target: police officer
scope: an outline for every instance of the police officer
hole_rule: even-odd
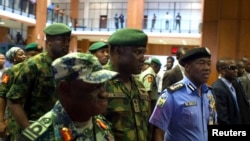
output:
[[[11,87],[6,96],[9,102],[9,105],[12,115],[20,128],[24,129],[29,126],[31,122],[38,119],[42,115],[51,109],[55,103],[57,99],[55,92],[54,78],[53,77],[51,67],[52,61],[62,56],[67,54],[69,51],[69,45],[71,33],[71,29],[67,25],[60,23],[55,23],[45,27],[44,32],[46,35],[46,49],[44,52],[32,57],[25,61],[21,70],[16,78],[14,83]]]
[[[109,59],[109,55],[108,44],[107,44],[104,42],[97,42],[93,43],[89,48],[88,51],[92,54],[96,56],[101,64],[102,65],[106,65]]]
[[[119,72],[119,77],[111,80],[105,83],[105,87],[109,93],[109,103],[107,112],[104,116],[112,123],[112,127],[116,141],[146,141],[148,132],[148,121],[150,110],[150,103],[149,96],[141,82],[133,77],[134,74],[139,74],[142,69],[144,61],[144,54],[145,54],[148,37],[143,31],[137,29],[127,28],[125,29],[121,29],[115,32],[109,37],[108,42],[110,45],[110,64],[109,69]]]
[[[210,101],[213,98],[209,87],[205,84],[209,78],[211,62],[210,57],[211,57],[209,49],[201,46],[200,48],[194,48],[188,51],[181,59],[181,65],[183,65],[185,69],[185,77],[180,81],[172,85],[165,90],[163,92],[159,98],[156,105],[153,113],[150,118],[149,122],[154,125],[154,131],[153,140],[159,140],[170,141],[168,140],[181,141],[189,140],[196,141],[207,141],[208,137],[207,126],[209,122],[209,118],[210,110],[215,108],[214,105],[214,100]]]
[[[4,83],[0,84],[0,124],[1,130],[0,130],[3,137],[7,134],[9,138],[11,135],[13,141],[14,139],[15,133],[17,129],[11,128],[15,126],[14,122],[12,121],[11,121],[7,132],[6,129],[7,125],[8,127],[8,120],[13,120],[13,118],[9,119],[8,111],[5,112],[6,104],[6,95],[10,88],[13,83],[14,80],[18,74],[19,70],[23,67],[23,63],[19,62],[16,61],[17,64],[15,64],[4,72],[2,78],[0,79],[4,81],[2,82]],[[43,50],[41,48],[38,43],[32,42],[25,47],[24,52],[25,50],[26,59],[39,53]],[[21,60],[24,61],[25,57]],[[13,126],[10,124],[14,124]],[[23,53],[22,53],[23,55],[25,54]],[[16,60],[18,60],[17,58]]]
[[[59,100],[50,111],[45,114],[23,131],[21,137],[23,140],[52,141],[62,140],[66,141],[70,141],[74,140],[79,141],[113,141],[114,139],[110,124],[101,114],[106,111],[108,98],[108,94],[104,87],[104,82],[111,79],[119,73],[107,70],[104,70],[96,57],[87,53],[76,53],[71,53],[55,60],[52,64],[52,68],[55,76],[57,92]]]

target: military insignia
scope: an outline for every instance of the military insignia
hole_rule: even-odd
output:
[[[133,99],[133,104],[135,113],[136,112],[140,112],[139,101],[137,99]]]
[[[2,77],[1,81],[3,82],[1,83],[8,83],[9,79],[9,76],[6,74],[5,73]]]
[[[63,127],[61,130],[61,134],[64,141],[71,141],[73,138],[73,136],[69,128]]]
[[[163,107],[168,97],[169,96],[163,96],[159,98],[157,102],[157,106],[162,107]]]
[[[193,101],[191,102],[186,102],[183,104],[187,107],[192,106],[196,106],[197,104],[197,102]]]
[[[154,79],[150,76],[147,78],[148,82],[152,82],[153,80]]]
[[[107,129],[107,127],[100,119],[96,119],[96,121],[101,128],[103,129]]]
[[[176,83],[167,88],[169,92],[173,92],[182,88],[185,86],[184,83]]]
[[[215,105],[215,100],[212,94],[207,94],[207,98],[209,99],[209,104],[211,109],[215,109],[216,108]]]
[[[193,92],[195,89],[195,87],[191,84],[190,83],[187,85],[189,89]]]

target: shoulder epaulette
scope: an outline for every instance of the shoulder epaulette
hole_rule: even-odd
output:
[[[185,87],[184,83],[176,83],[167,88],[167,90],[171,93],[175,92],[175,91],[180,89],[184,87]]]
[[[28,139],[32,141],[36,140],[39,137],[44,133],[46,132],[50,125],[52,125],[54,118],[55,117],[52,111],[50,111],[47,113],[38,120],[33,123],[22,132],[23,137],[24,136]]]

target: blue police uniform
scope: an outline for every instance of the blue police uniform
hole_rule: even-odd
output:
[[[204,84],[201,85],[202,91],[202,96],[199,96],[197,87],[185,76],[184,79],[177,83],[171,86],[166,90],[164,90],[158,100],[152,115],[151,116],[149,122],[154,125],[165,131],[164,141],[207,141],[208,139],[207,126],[209,122],[209,115],[211,111],[211,105],[210,100],[212,95],[209,90],[209,87]]]

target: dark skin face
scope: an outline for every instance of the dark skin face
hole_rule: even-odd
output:
[[[239,61],[237,64],[238,72],[238,77],[242,76],[244,74],[245,70],[245,66],[243,61]]]
[[[52,59],[53,60],[57,58],[61,57],[67,54],[69,51],[70,35],[60,35],[56,36],[51,36],[47,38],[46,44],[47,50]]]
[[[221,76],[225,78],[226,79],[231,82],[232,81],[236,79],[238,75],[238,70],[236,64],[237,63],[233,60],[226,60],[225,63],[226,64],[225,67],[222,68],[221,72]]]
[[[169,70],[173,67],[173,63],[174,63],[172,59],[167,59],[167,65],[166,63],[167,70]]]
[[[97,50],[94,54],[98,59],[101,64],[103,65],[107,64],[109,57],[109,51],[107,46],[106,48],[102,48]]]
[[[59,86],[59,91],[60,95],[59,96],[62,103],[65,109],[73,121],[83,122],[89,120],[91,116],[101,114],[105,112],[108,104],[108,94],[104,87],[103,83],[101,84],[94,84],[86,83],[81,80],[74,80],[72,81],[62,81],[60,85]]]
[[[21,49],[19,49],[15,54],[14,60],[14,64],[17,64],[24,61],[26,58],[24,51]]]
[[[207,82],[208,81],[211,70],[211,62],[210,58],[198,58],[200,59],[193,60],[187,63],[186,62],[185,69],[185,73],[188,78],[198,87],[202,84]]]
[[[38,54],[42,52],[42,49],[41,51],[33,50],[28,50],[30,51],[26,51],[25,54],[27,59]]]
[[[116,47],[113,53],[112,60],[113,58],[112,63],[114,66],[115,70],[119,72],[121,74],[131,75],[132,74],[137,74],[141,73],[142,67],[143,69],[144,61],[144,55],[146,51],[146,48],[144,47]]]

